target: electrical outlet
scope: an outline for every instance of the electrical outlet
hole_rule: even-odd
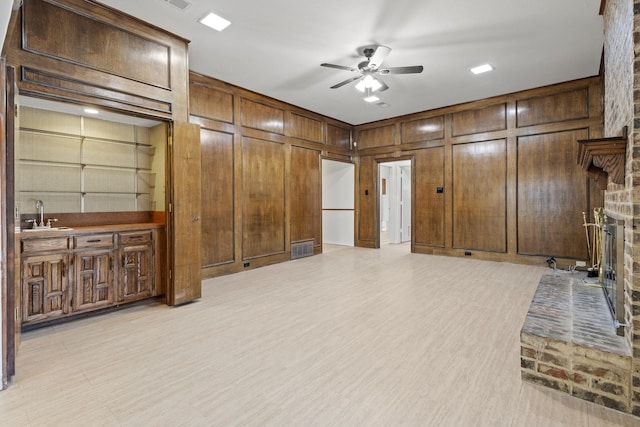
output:
[[[586,267],[586,261],[576,261],[576,263],[575,261],[576,267]]]

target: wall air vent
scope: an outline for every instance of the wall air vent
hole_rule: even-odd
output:
[[[310,256],[314,255],[314,240],[296,242],[291,244],[291,260]]]
[[[182,10],[184,10],[188,8],[188,7],[192,4],[184,0],[163,0],[166,2],[173,5]]]

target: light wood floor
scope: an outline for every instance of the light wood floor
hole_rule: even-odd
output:
[[[389,245],[380,250],[328,246],[322,255],[209,280],[203,282],[203,298],[198,302],[173,309],[156,303],[24,334],[17,361],[17,377],[9,389],[0,393],[0,424],[4,426],[312,426],[639,426],[640,419],[520,381],[519,365],[519,331],[541,274],[550,272],[545,268],[474,260],[410,254],[408,245]]]

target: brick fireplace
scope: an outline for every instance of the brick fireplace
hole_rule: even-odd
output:
[[[554,313],[554,304],[574,304],[572,308],[589,306],[583,297],[593,291],[590,286],[570,275],[548,277],[542,280],[526,319],[534,322],[522,330],[521,362],[523,379],[532,381],[567,392],[575,396],[640,416],[640,1],[624,0],[601,0],[601,10],[604,20],[604,125],[602,135],[590,135],[589,138],[625,136],[626,148],[623,159],[624,179],[616,182],[609,177],[605,193],[604,214],[624,221],[623,280],[623,309],[626,326],[623,337],[609,336],[610,331],[600,331],[595,339],[619,340],[619,352],[616,345],[603,348],[595,343],[582,341],[580,328],[582,315],[574,310],[570,317],[552,325],[542,323]],[[547,336],[541,336],[540,328],[548,327]],[[598,289],[593,298],[603,295],[602,290]],[[596,324],[600,321],[594,318],[589,320]],[[606,306],[603,314],[609,316]],[[628,136],[623,130],[628,127]]]

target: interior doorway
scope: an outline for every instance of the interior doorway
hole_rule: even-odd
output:
[[[328,244],[348,246],[354,246],[354,242],[355,182],[355,164],[324,159],[322,159],[322,219],[323,243]]]
[[[390,244],[403,244],[411,241],[411,181],[411,160],[401,160],[400,161],[384,162],[379,164],[379,189],[380,247]]]

